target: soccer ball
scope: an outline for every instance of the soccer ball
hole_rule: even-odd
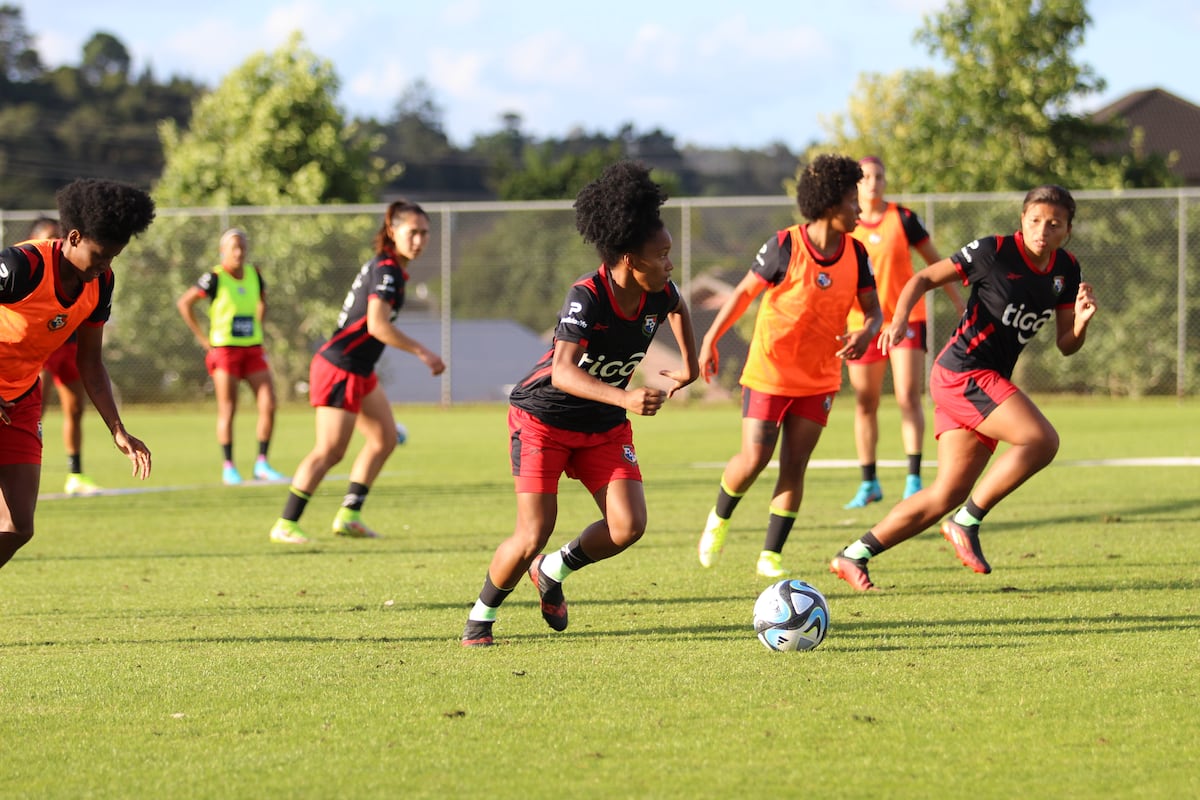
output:
[[[407,441],[408,435],[406,427],[401,423],[397,421],[396,423],[397,445],[403,445]]]
[[[816,648],[824,639],[828,630],[829,616],[828,606],[825,598],[819,590],[801,579],[781,580],[767,588],[759,596],[754,607],[754,627],[759,640],[771,650],[782,651],[810,650]]]

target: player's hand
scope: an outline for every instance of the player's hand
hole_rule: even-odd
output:
[[[419,356],[424,363],[429,367],[433,376],[441,375],[445,371],[446,367],[440,356],[435,353],[425,351]]]
[[[1075,317],[1077,321],[1086,322],[1095,314],[1097,307],[1092,285],[1081,281],[1075,301]]]
[[[905,340],[908,327],[907,322],[901,323],[893,320],[892,324],[884,328],[878,336],[877,344],[882,354],[886,356],[892,348]]]
[[[673,397],[676,392],[695,381],[698,376],[686,369],[681,370],[661,370],[659,374],[675,383],[667,392],[667,399]]]
[[[719,369],[719,354],[715,343],[709,346],[702,345],[699,354],[699,361],[701,374],[706,383],[710,383],[713,378],[717,376]]]
[[[663,405],[668,395],[664,390],[643,387],[626,392],[625,403],[626,410],[642,416],[654,416]]]
[[[114,442],[119,450],[129,458],[133,465],[133,475],[143,480],[150,476],[151,468],[151,454],[147,446],[140,439],[128,434],[121,425],[113,434]]]
[[[853,360],[860,358],[866,353],[870,340],[870,336],[864,328],[860,330],[840,335],[836,339],[844,345],[834,354],[840,358]]]

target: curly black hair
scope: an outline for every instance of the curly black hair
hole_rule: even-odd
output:
[[[606,168],[600,177],[580,190],[574,203],[576,226],[585,242],[594,245],[604,264],[614,264],[624,254],[637,251],[664,226],[659,209],[668,197],[661,186],[650,179],[650,169],[634,161],[624,160],[615,163]]]
[[[855,190],[863,175],[861,167],[857,161],[850,157],[833,154],[821,154],[809,163],[800,177],[797,188],[797,204],[802,215],[809,221],[820,219],[831,209],[841,204],[848,192]]]
[[[82,236],[102,244],[124,246],[132,237],[145,231],[155,217],[155,204],[149,194],[132,186],[113,181],[98,179],[78,179],[57,191],[56,199],[61,225],[64,232],[78,230]]]

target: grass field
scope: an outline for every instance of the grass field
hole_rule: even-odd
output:
[[[844,511],[858,480],[856,468],[812,468],[800,517],[784,554],[786,565],[826,593],[831,611],[830,635],[815,652],[782,655],[762,648],[749,628],[752,602],[767,582],[754,575],[774,472],[766,473],[738,509],[724,557],[711,572],[697,566],[694,547],[724,462],[738,445],[738,411],[732,406],[676,406],[634,425],[652,521],[646,537],[621,557],[583,569],[565,584],[573,626],[556,634],[542,623],[532,587],[523,582],[500,612],[496,648],[464,650],[457,641],[495,545],[512,530],[513,509],[503,406],[397,409],[410,434],[371,493],[364,514],[387,538],[376,541],[337,540],[326,529],[345,489],[346,463],[324,484],[302,521],[317,543],[302,547],[270,544],[266,535],[286,496],[283,485],[222,487],[212,407],[125,410],[126,425],[154,451],[154,473],[142,493],[63,500],[59,416],[50,414],[36,538],[0,572],[0,798],[461,797],[516,798],[703,797],[1200,797],[1200,429],[1196,402],[1046,400],[1042,406],[1063,435],[1059,459],[988,517],[982,541],[995,572],[983,577],[961,567],[937,532],[929,532],[871,562],[879,594],[857,595],[825,570],[829,556],[867,529],[899,495],[903,470],[883,468],[884,507]],[[93,413],[88,418],[84,467],[106,487],[134,487],[126,461],[113,449]],[[272,461],[289,471],[312,444],[311,410],[282,410]],[[841,398],[815,458],[853,459],[850,401]],[[579,485],[566,482],[554,546],[562,545],[595,516]],[[1088,466],[1077,461],[1190,456],[1192,466]],[[246,474],[253,454],[253,415],[246,406],[238,418],[238,461]],[[885,403],[881,458],[901,458],[894,407]]]

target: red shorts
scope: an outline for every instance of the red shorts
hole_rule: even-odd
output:
[[[930,376],[930,393],[934,402],[935,438],[948,430],[965,429],[974,432],[977,438],[994,453],[998,440],[980,434],[976,429],[998,405],[1018,391],[1014,384],[993,370],[976,370],[965,372],[953,372],[935,363]]]
[[[593,494],[615,480],[643,481],[632,442],[632,427],[629,421],[601,433],[582,433],[549,426],[521,409],[510,406],[508,417],[510,436],[510,456],[516,491],[522,493],[557,494],[559,477],[565,473],[568,478],[577,479]]]
[[[41,465],[42,461],[42,427],[41,423],[42,401],[42,384],[40,379],[31,390],[16,401],[16,405],[3,409],[11,424],[0,423],[0,465],[33,464]]]
[[[378,386],[378,378],[374,372],[367,376],[362,376],[339,368],[320,356],[315,356],[310,365],[310,405],[314,407],[332,407],[356,414],[360,412],[362,400]]]
[[[80,381],[80,375],[76,361],[78,348],[76,340],[72,339],[60,346],[45,362],[43,368],[51,373],[56,384],[67,385]]]
[[[910,349],[919,349],[924,352],[928,352],[927,341],[927,324],[924,320],[916,323],[910,323],[907,327],[904,340],[899,344],[891,346],[891,350]],[[847,364],[866,365],[878,362],[889,358],[880,349],[878,345],[879,336],[875,336],[871,341],[864,355],[858,359],[847,359]]]
[[[240,380],[250,375],[269,370],[262,345],[252,345],[250,346],[231,346],[213,347],[208,350],[205,357],[205,364],[210,376],[218,370],[223,371]]]
[[[785,417],[791,415],[810,420],[825,428],[834,398],[834,393],[805,396],[789,396],[769,394],[743,387],[743,418],[753,419],[771,422],[778,424],[782,423]]]

